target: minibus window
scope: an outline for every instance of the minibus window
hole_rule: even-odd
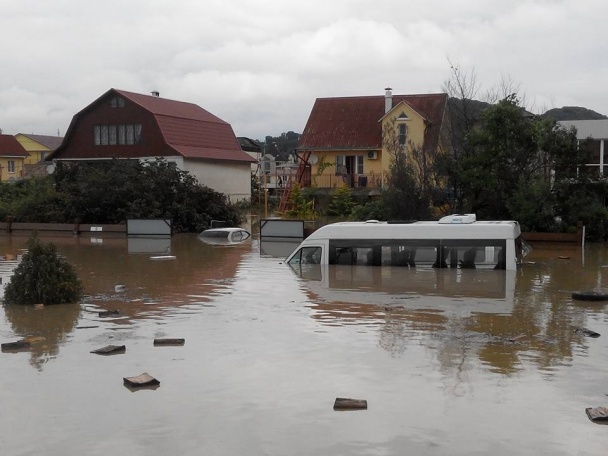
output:
[[[303,247],[289,260],[289,264],[320,264],[322,256],[322,251],[321,247],[316,246],[314,247]]]

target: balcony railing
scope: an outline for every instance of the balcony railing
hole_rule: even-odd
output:
[[[365,173],[363,174],[347,174],[343,175],[325,174],[311,177],[311,186],[318,188],[335,188],[345,184],[352,188],[382,188],[383,176],[381,173]]]

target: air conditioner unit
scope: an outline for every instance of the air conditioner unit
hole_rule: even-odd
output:
[[[374,151],[368,151],[367,156],[368,159],[370,160],[374,160],[378,158],[378,152]]]

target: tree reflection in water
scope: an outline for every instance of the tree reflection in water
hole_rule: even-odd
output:
[[[41,307],[13,305],[3,305],[6,318],[10,323],[16,338],[31,338],[31,353],[30,364],[38,370],[42,370],[44,364],[58,355],[60,346],[65,340],[67,335],[75,328],[80,316],[81,308],[79,304],[61,304]]]

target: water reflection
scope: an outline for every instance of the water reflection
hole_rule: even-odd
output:
[[[31,347],[31,364],[40,370],[48,360],[58,355],[60,346],[70,340],[68,336],[77,326],[87,328],[110,325],[118,329],[126,329],[135,325],[139,319],[154,318],[183,307],[207,305],[214,295],[230,293],[243,250],[238,248],[208,245],[197,241],[195,235],[177,235],[170,239],[139,239],[135,242],[122,236],[83,237],[41,235],[42,242],[53,242],[61,253],[76,269],[78,276],[82,281],[85,295],[80,304],[70,305],[46,306],[42,309],[26,306],[5,306],[5,315],[12,328],[15,337],[36,337],[40,339]],[[27,236],[8,236],[0,239],[0,252],[21,252],[27,241]],[[153,260],[155,253],[171,253],[176,259],[162,260]],[[100,311],[117,310],[120,315],[110,318],[100,317]],[[249,245],[244,247],[248,251],[252,249]]]
[[[77,304],[70,304],[66,305],[46,306],[28,306],[8,305],[4,306],[5,317],[11,325],[14,336],[18,339],[25,339],[31,343],[31,348],[27,350],[30,354],[30,364],[39,370],[43,368],[44,364],[58,355],[60,344],[64,343],[68,334],[73,331],[80,317],[81,307]]]
[[[198,241],[195,235],[173,236],[169,250],[175,260],[151,261],[152,253],[134,253],[125,238],[53,238],[61,254],[74,264],[88,294],[79,306],[57,306],[40,309],[4,307],[0,325],[2,343],[28,335],[41,337],[30,353],[0,354],[8,375],[0,376],[0,402],[13,413],[0,416],[4,454],[157,454],[292,454],[379,454],[538,454],[570,455],[574,446],[582,454],[600,454],[605,446],[605,430],[587,420],[584,407],[605,405],[607,304],[572,301],[571,291],[606,287],[608,251],[603,245],[571,250],[534,250],[520,271],[383,270],[364,267],[293,270],[278,256],[255,240],[234,246],[210,245]],[[148,372],[161,382],[162,388],[131,395],[122,378]],[[367,398],[370,408],[357,414],[332,412],[335,397]],[[100,358],[89,351],[111,344],[127,346],[125,355]],[[27,238],[0,237],[0,252],[21,249]],[[185,337],[184,347],[153,347],[156,337]],[[603,336],[593,340],[573,331],[574,326],[595,330]],[[111,439],[100,439],[99,431],[110,423],[117,425]],[[100,318],[99,311],[119,309],[118,317]]]
[[[302,279],[303,289],[308,295],[314,319],[327,326],[354,325],[377,326],[380,347],[397,357],[403,355],[410,344],[422,344],[434,352],[444,371],[459,371],[469,363],[468,358],[476,358],[492,372],[510,375],[524,368],[524,361],[533,363],[550,376],[555,365],[570,363],[575,347],[581,347],[582,336],[573,330],[587,324],[589,303],[584,304],[571,300],[571,291],[578,289],[591,289],[603,286],[603,274],[597,275],[586,270],[583,248],[538,248],[520,271],[421,269],[328,265],[295,265],[290,268]],[[601,305],[593,302],[592,306],[596,311]]]

